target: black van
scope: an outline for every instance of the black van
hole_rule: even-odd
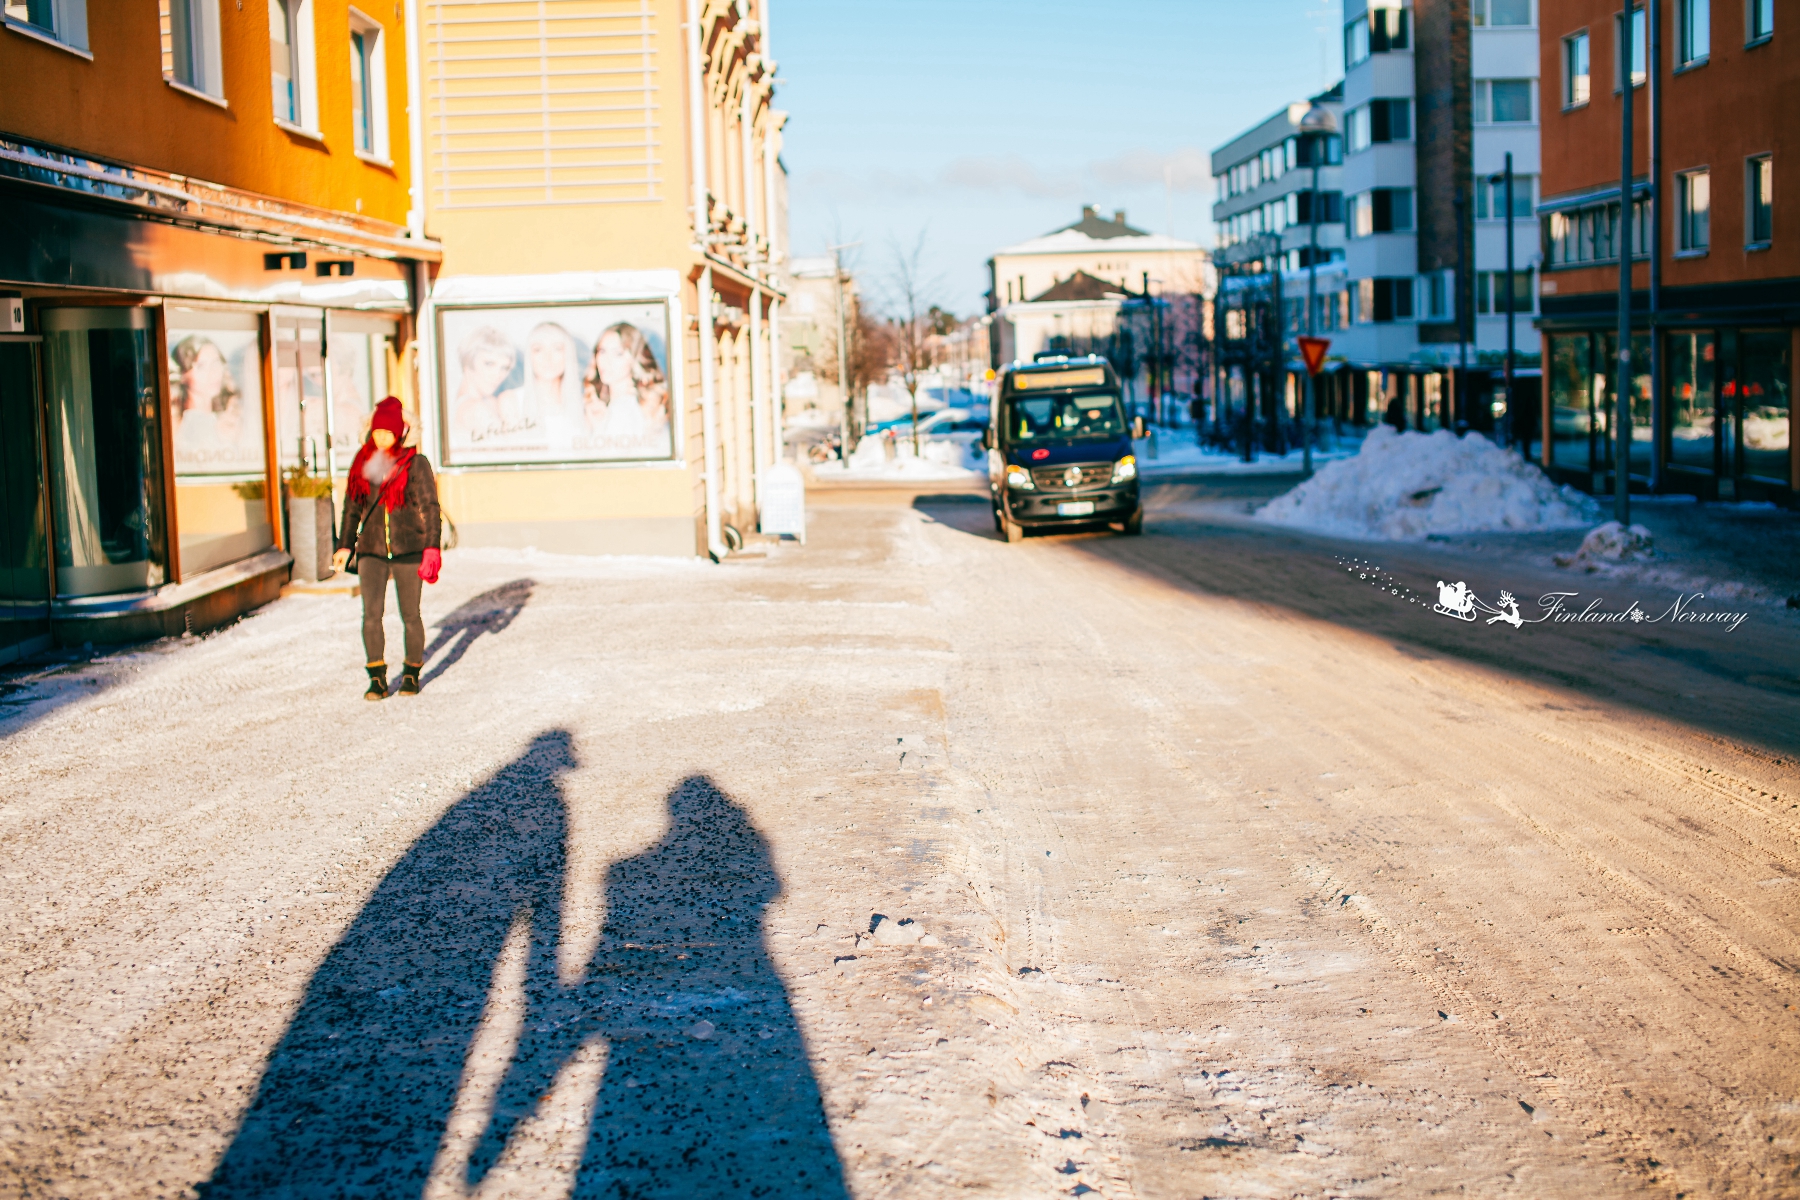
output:
[[[985,444],[988,450],[990,485],[996,527],[1011,542],[1020,541],[1025,530],[1102,523],[1119,525],[1128,536],[1142,533],[1142,516],[1137,469],[1117,376],[1105,358],[1054,358],[1004,367],[997,380]]]

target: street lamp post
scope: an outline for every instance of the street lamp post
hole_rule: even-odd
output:
[[[851,440],[854,423],[852,390],[848,373],[847,332],[847,320],[844,299],[844,286],[845,280],[841,252],[862,244],[854,242],[828,247],[833,257],[838,329],[837,344],[838,372],[843,408],[840,447],[840,461],[847,466],[852,447]]]
[[[1502,181],[1505,218],[1505,260],[1504,283],[1506,302],[1506,347],[1504,365],[1504,382],[1506,410],[1504,420],[1505,441],[1510,444],[1513,438],[1515,428],[1513,418],[1516,309],[1514,223],[1514,178],[1512,153],[1506,152],[1503,175],[1489,178],[1489,184]]]
[[[1336,132],[1338,126],[1334,113],[1315,102],[1298,124],[1300,131],[1310,137],[1310,154],[1312,162],[1311,193],[1309,203],[1310,231],[1306,329],[1309,337],[1315,336],[1318,248],[1318,230],[1320,218],[1321,196],[1319,188],[1321,167],[1330,136]],[[1305,407],[1302,433],[1304,474],[1310,478],[1313,471],[1312,434],[1316,417],[1315,374],[1309,369],[1306,376]]]

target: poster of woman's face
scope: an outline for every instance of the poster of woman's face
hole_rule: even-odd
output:
[[[626,302],[547,306],[448,308],[439,310],[439,350],[448,466],[499,463],[657,460],[673,457],[666,307],[663,303]]]
[[[260,336],[256,330],[207,329],[183,330],[172,321],[169,332],[170,412],[176,470],[181,475],[261,475],[265,472],[261,383]]]

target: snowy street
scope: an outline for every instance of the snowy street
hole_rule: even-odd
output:
[[[996,537],[984,495],[930,487],[816,495],[808,538],[723,563],[453,550],[425,601],[431,652],[421,696],[364,703],[357,602],[348,595],[291,595],[225,630],[9,677],[0,702],[0,1196],[1102,1196],[1793,1196],[1800,1156],[1800,623],[1782,584],[1676,556],[1660,572],[1556,568],[1582,531],[1359,544],[1251,520],[1247,510],[1295,481],[1247,476],[1155,483],[1144,536]],[[1591,618],[1510,625],[1435,613],[1441,580],[1538,617],[1547,592]],[[1644,504],[1666,545],[1706,545],[1706,513]],[[1793,518],[1772,512],[1765,561],[1794,561]]]

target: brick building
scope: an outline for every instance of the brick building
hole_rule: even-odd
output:
[[[1791,118],[1800,78],[1800,30],[1785,27],[1800,12],[1771,0],[1650,0],[1635,7],[1633,44],[1634,168],[1625,239],[1620,238],[1620,44],[1617,7],[1608,0],[1542,0],[1540,52],[1544,84],[1541,321],[1546,379],[1544,464],[1557,476],[1600,491],[1610,490],[1616,455],[1612,441],[1620,242],[1627,239],[1633,262],[1631,478],[1648,490],[1793,502],[1800,485],[1800,462],[1791,433],[1794,366],[1800,330],[1800,199],[1784,173],[1800,154],[1800,129]]]

